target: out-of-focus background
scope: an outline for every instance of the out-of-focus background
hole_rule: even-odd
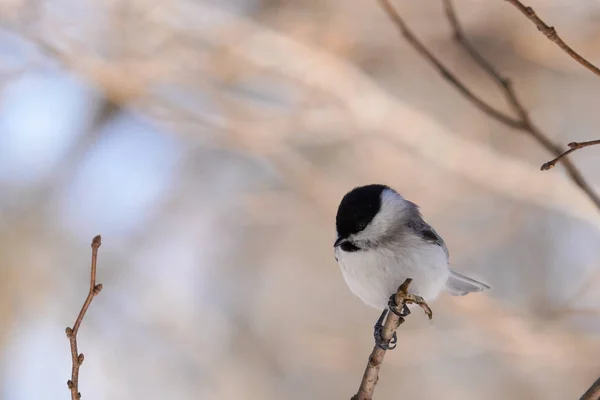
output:
[[[379,312],[364,305],[348,291],[333,257],[334,215],[341,196],[357,184],[387,183],[421,206],[425,217],[447,241],[454,268],[494,286],[490,292],[457,298],[444,295],[433,305],[434,321],[414,312],[400,330],[398,349],[387,355],[376,392],[377,399],[577,399],[600,374],[600,213],[558,167],[541,173],[538,166],[552,157],[530,138],[489,119],[466,101],[402,40],[375,1],[280,1],[100,0],[31,1],[0,1],[0,398],[10,400],[69,398],[70,354],[64,327],[72,325],[88,290],[91,238],[102,233],[98,277],[105,289],[93,302],[79,333],[79,347],[86,357],[80,374],[80,389],[85,399],[348,399],[356,391],[372,345],[372,327]],[[492,63],[510,77],[534,121],[554,140],[560,143],[598,138],[600,80],[565,55],[509,4],[499,1],[456,0],[456,8],[467,35]],[[440,1],[396,0],[398,9],[423,41],[482,97],[509,112],[495,85],[453,44]],[[590,1],[528,0],[538,13],[557,28],[566,41],[592,61],[600,62],[600,3]],[[572,155],[584,175],[600,190],[600,148],[587,148]]]

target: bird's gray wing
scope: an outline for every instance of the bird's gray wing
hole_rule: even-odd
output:
[[[439,234],[428,224],[424,221],[417,207],[413,202],[413,212],[406,225],[410,229],[417,235],[427,242],[438,245],[444,249],[444,250],[449,261],[449,252],[445,243]],[[446,286],[450,293],[455,296],[462,296],[472,292],[479,292],[485,290],[490,289],[490,286],[486,284],[473,279],[458,273],[450,269],[450,275]]]
[[[447,247],[444,241],[440,235],[427,223],[423,219],[421,214],[416,205],[413,203],[413,209],[409,219],[406,223],[406,226],[413,231],[416,235],[420,237],[425,241],[429,243],[438,245],[443,248],[447,258],[449,259],[449,252]]]
[[[450,269],[450,274],[446,286],[449,292],[454,296],[463,296],[469,293],[483,291],[491,288],[486,284],[478,281],[458,273]],[[449,259],[449,252],[443,240],[434,229],[421,219],[421,223],[417,220],[413,220],[408,224],[411,229],[426,242],[441,246],[444,250],[448,259]]]

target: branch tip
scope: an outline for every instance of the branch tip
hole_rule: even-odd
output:
[[[96,249],[100,247],[101,245],[101,235],[96,235],[93,239],[91,244],[92,248],[96,248]]]
[[[562,153],[558,147],[556,151],[558,153],[557,157],[545,163],[541,166],[541,170],[548,170],[555,166],[559,161],[571,153],[577,150],[583,149],[583,148],[591,146],[600,144],[600,140],[591,140],[593,141],[579,142],[571,142],[566,145],[570,148]],[[568,160],[565,160],[564,163],[568,163]],[[566,164],[567,167],[573,164]]]
[[[399,287],[397,291],[399,293],[406,293],[409,287],[412,282],[412,278],[407,278]]]

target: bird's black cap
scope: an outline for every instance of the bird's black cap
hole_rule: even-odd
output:
[[[388,186],[380,184],[372,184],[355,188],[346,194],[342,199],[338,208],[336,219],[336,226],[337,232],[340,238],[346,238],[350,235],[363,231],[379,211],[381,206],[381,193],[386,189],[390,189]]]

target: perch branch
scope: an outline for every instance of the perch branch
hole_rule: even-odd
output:
[[[560,156],[563,152],[561,147],[551,141],[531,120],[523,105],[516,95],[510,80],[505,78],[488,62],[481,55],[470,43],[464,35],[450,0],[443,0],[447,16],[452,26],[454,39],[463,47],[468,54],[494,81],[502,90],[506,98],[518,117],[516,118],[499,111],[474,94],[446,67],[417,38],[412,32],[389,0],[377,0],[382,8],[407,41],[420,55],[431,63],[441,75],[472,103],[489,116],[512,128],[526,133],[531,136],[545,149],[556,157]],[[571,180],[586,194],[600,211],[600,197],[568,158],[564,158],[562,164]]]
[[[586,147],[600,144],[600,140],[591,140],[593,141],[581,142],[572,142],[568,144],[569,149],[558,156],[554,159],[543,164],[541,168],[543,170],[548,170],[554,167],[562,158],[575,151]]]
[[[97,235],[93,239],[91,244],[92,250],[91,271],[90,286],[88,295],[77,317],[73,328],[69,327],[66,328],[66,334],[69,340],[70,344],[72,360],[72,370],[71,379],[67,381],[67,385],[71,393],[71,400],[77,400],[81,398],[81,394],[78,390],[78,386],[79,370],[84,360],[84,355],[78,353],[77,342],[77,334],[86,312],[94,297],[99,294],[102,289],[102,284],[96,284],[96,266],[98,249],[101,244],[101,236]]]
[[[537,15],[533,8],[526,6],[519,0],[505,0],[514,6],[524,15],[536,25],[537,29],[545,35],[548,39],[556,44],[566,53],[580,64],[592,72],[596,75],[600,76],[600,69],[579,54],[566,44],[558,34],[554,27],[548,25],[541,19]]]
[[[375,387],[378,382],[380,368],[387,351],[376,344],[373,349],[369,357],[358,392],[353,396],[351,400],[372,400]],[[431,319],[432,315],[431,311],[427,304],[421,299],[407,293],[410,284],[413,280],[409,278],[404,281],[398,289],[394,299],[398,308],[402,309],[405,304],[418,304]],[[406,320],[393,312],[388,312],[381,331],[381,335],[384,345],[389,345],[397,329]]]
[[[600,399],[600,378],[598,378],[592,385],[583,395],[580,399],[581,400],[596,400]]]

